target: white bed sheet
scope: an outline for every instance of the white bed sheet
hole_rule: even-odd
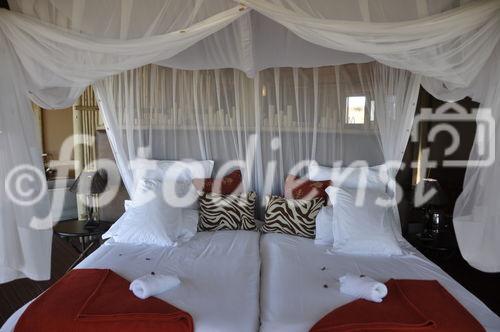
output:
[[[407,243],[403,243],[405,251],[408,255],[396,257],[373,257],[332,254],[326,254],[327,246],[315,245],[313,240],[283,234],[266,234],[261,237],[261,332],[273,331],[302,332],[307,331],[325,315],[335,308],[352,301],[352,298],[339,292],[338,278],[347,273],[363,274],[384,282],[391,278],[410,279],[436,279],[465,307],[469,310],[488,331],[500,331],[500,318],[474,296],[433,263],[427,259]]]
[[[247,231],[198,232],[191,240],[177,247],[171,248],[113,243],[106,243],[79,264],[76,268],[109,268],[124,278],[131,280],[151,272],[177,275],[182,280],[180,286],[157,297],[191,314],[193,318],[196,331],[220,332],[225,331],[249,331],[254,332],[259,329],[259,288],[260,276],[259,233]],[[20,309],[6,322],[1,331],[13,331],[17,321],[27,305]]]

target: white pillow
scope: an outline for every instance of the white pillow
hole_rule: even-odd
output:
[[[128,203],[126,211],[119,220],[115,222],[109,230],[101,237],[105,238],[112,238],[115,242],[135,244],[145,244],[161,246],[172,246],[178,243],[187,241],[196,234],[198,217],[197,217],[198,211],[189,209],[175,208],[168,205],[163,198],[161,192],[161,182],[156,180],[143,180],[139,186],[140,198]]]
[[[132,200],[124,200],[124,210],[127,211],[129,207],[133,206],[132,205]]]
[[[207,178],[211,177],[214,165],[214,160],[204,160],[200,161],[192,160],[159,160],[138,158],[131,162],[131,167],[133,171],[134,180],[137,182],[145,178],[158,180],[162,181],[166,179],[181,181],[190,181],[194,178]]]
[[[193,178],[207,178],[211,177],[214,164],[212,160],[197,161],[187,160],[182,161],[142,159],[139,158],[132,161],[132,165],[134,180],[133,198],[135,201],[138,191],[138,187],[142,180],[155,180],[164,182],[164,189],[172,191],[167,196],[173,199],[168,202],[175,207],[182,207],[194,209],[198,209],[198,198],[196,190],[192,184]],[[175,192],[176,196],[171,195]],[[175,199],[177,197],[182,199]]]
[[[384,207],[376,204],[377,198],[387,200],[388,196],[378,191],[368,190],[365,191],[365,198],[362,206],[356,206],[356,200],[357,190],[353,189],[345,189],[329,186],[326,191],[333,206],[333,232],[334,240],[332,252],[336,252],[361,255],[381,255],[386,256],[404,254],[399,246],[391,224],[392,219],[390,217],[392,212],[390,207]]]
[[[332,245],[334,240],[333,235],[333,206],[324,206],[320,211],[316,217],[315,223],[316,229],[315,240],[315,244],[322,245]]]
[[[387,170],[385,165],[374,166],[370,167],[331,167],[321,166],[315,162],[311,162],[308,167],[308,176],[310,180],[319,181],[331,180],[335,187],[348,188],[358,188],[363,187],[369,189],[385,192],[387,185],[389,179],[387,175]],[[362,182],[366,180],[366,184],[362,186]]]
[[[197,228],[199,219],[199,210],[195,209],[182,209],[182,222],[181,227],[178,227],[177,236],[178,242],[186,242],[190,240],[197,232]]]

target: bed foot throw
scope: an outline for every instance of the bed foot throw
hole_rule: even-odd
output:
[[[88,332],[93,331],[120,332],[137,331],[141,332],[162,331],[189,332],[193,331],[193,324],[192,317],[187,313],[167,303],[156,298],[149,298],[145,300],[137,299],[129,289],[129,282],[112,271],[105,269],[76,269],[66,275],[44,293],[31,303],[19,320],[15,328],[15,332],[36,331],[42,332],[57,331],[71,331]]]
[[[399,280],[391,279],[386,284],[389,293],[382,303],[376,303],[360,299],[339,307],[328,314],[312,327],[311,331],[318,332],[363,331],[407,331],[460,332],[485,331],[478,321],[443,287],[437,281],[417,280]]]

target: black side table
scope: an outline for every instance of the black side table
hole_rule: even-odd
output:
[[[427,257],[437,263],[443,260],[447,260],[453,257],[458,251],[458,246],[455,234],[452,229],[446,229],[440,233],[430,236],[424,232],[422,233],[412,234],[407,236],[407,240]]]
[[[72,269],[85,258],[91,249],[96,245],[101,245],[101,235],[103,234],[111,227],[112,223],[105,221],[101,221],[97,227],[93,228],[85,228],[85,222],[77,219],[61,221],[53,227],[54,233],[61,238],[67,240],[80,255],[68,270]],[[75,245],[72,240],[77,238],[79,242],[79,246]]]

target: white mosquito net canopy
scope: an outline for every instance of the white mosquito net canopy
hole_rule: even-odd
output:
[[[263,195],[282,191],[283,177],[301,161],[315,160],[321,164],[346,164],[361,160],[370,165],[387,164],[390,192],[395,193],[394,179],[411,131],[420,85],[439,99],[454,100],[469,96],[482,104],[477,118],[500,117],[500,1],[412,0],[242,0],[108,0],[9,0],[10,10],[0,9],[0,174],[6,181],[0,192],[0,283],[22,277],[45,279],[50,277],[51,220],[44,182],[39,175],[42,168],[41,150],[36,138],[30,100],[46,108],[69,107],[88,85],[94,85],[106,128],[123,181],[132,195],[132,165],[135,158],[236,160],[246,169],[245,186]],[[499,151],[494,139],[486,142],[476,138],[466,174],[463,191],[456,205],[454,223],[462,256],[473,266],[485,271],[500,271],[500,215],[495,194],[500,185],[500,163],[489,160],[483,150]],[[394,228],[400,228],[395,209]]]

